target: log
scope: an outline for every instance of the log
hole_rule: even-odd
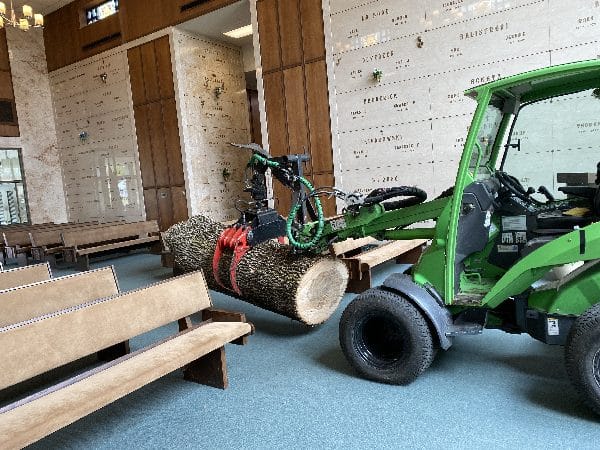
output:
[[[237,283],[242,295],[238,295],[231,289],[230,276],[230,267],[233,253],[229,250],[224,251],[219,264],[219,277],[225,289],[216,282],[213,273],[212,262],[217,240],[225,226],[202,216],[194,216],[188,220],[174,225],[164,233],[164,241],[174,255],[174,266],[178,271],[185,272],[202,269],[210,289],[222,292],[262,308],[294,319],[308,325],[317,325],[327,320],[336,309],[345,291],[348,280],[348,271],[341,261],[330,256],[294,254],[290,246],[271,241],[262,243],[250,249],[241,260],[237,268]]]

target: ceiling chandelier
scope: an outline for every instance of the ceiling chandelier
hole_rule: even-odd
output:
[[[38,28],[43,27],[44,19],[42,14],[34,14],[31,6],[23,5],[22,10],[22,17],[16,15],[12,0],[10,0],[10,7],[8,10],[4,2],[0,2],[0,28],[7,26],[11,26],[26,31],[30,29],[30,27],[34,27]]]

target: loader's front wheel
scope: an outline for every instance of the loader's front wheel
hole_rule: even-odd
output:
[[[375,288],[367,291],[356,297],[347,307],[341,317],[339,328],[340,343],[344,354],[349,362],[359,374],[366,378],[385,383],[406,385],[415,380],[431,363],[434,357],[434,341],[427,321],[419,310],[407,300],[399,295]]]
[[[571,381],[585,403],[600,416],[600,303],[593,306],[577,318],[571,329],[566,342],[565,351],[566,369]]]

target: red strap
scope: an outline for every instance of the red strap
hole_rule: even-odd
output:
[[[240,261],[250,248],[248,244],[247,239],[250,228],[246,228],[242,234],[238,235],[236,241],[234,245],[234,250],[233,257],[231,262],[230,271],[230,279],[231,285],[233,289],[238,295],[242,295],[241,291],[238,286],[237,281],[237,268]]]
[[[227,290],[230,290],[222,282],[219,275],[219,265],[224,249],[230,249],[234,252],[230,267],[230,280],[232,289],[236,294],[241,295],[241,292],[237,284],[237,267],[240,261],[250,248],[247,241],[248,234],[252,228],[249,227],[236,225],[223,230],[217,241],[213,257],[212,267],[214,279],[218,285]]]

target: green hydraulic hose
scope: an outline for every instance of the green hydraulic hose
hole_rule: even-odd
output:
[[[316,232],[310,240],[306,242],[297,241],[292,232],[293,221],[302,205],[302,201],[299,199],[292,207],[289,213],[286,223],[286,234],[291,245],[297,248],[305,250],[312,247],[317,243],[321,236],[325,225],[324,219],[324,215],[321,202],[319,198],[315,196],[314,198],[314,202],[317,214],[317,220],[318,222]],[[256,161],[271,168],[276,168],[280,166],[278,162],[270,160],[257,154],[253,154],[248,165],[252,165]],[[298,177],[298,179],[309,191],[309,195],[314,192],[314,188],[308,180],[302,177]]]

